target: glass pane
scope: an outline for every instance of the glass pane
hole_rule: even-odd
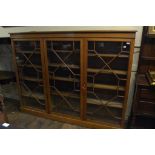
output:
[[[87,118],[93,120],[98,121],[102,121],[107,122],[116,123],[120,122],[122,114],[123,103],[124,101],[125,89],[127,78],[128,61],[129,59],[130,43],[128,42],[118,42],[98,41],[88,41],[88,59],[87,82]]]
[[[16,60],[18,68],[19,77],[21,89],[22,101],[23,106],[29,106],[27,107],[37,108],[43,110],[45,109],[45,101],[43,84],[42,69],[41,59],[40,48],[40,42],[38,41],[17,41],[15,42]]]
[[[71,115],[75,116],[79,116],[80,112],[80,41],[47,41],[48,57],[48,68],[50,81],[51,97],[52,108],[51,111],[59,113]]]

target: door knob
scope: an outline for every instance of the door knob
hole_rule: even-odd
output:
[[[85,89],[86,89],[86,84],[84,83],[82,88]]]

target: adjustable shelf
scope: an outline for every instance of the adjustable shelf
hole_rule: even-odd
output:
[[[129,58],[129,56],[127,55],[119,54],[121,55],[115,54],[95,54],[89,53],[88,56],[93,57],[94,56],[107,57],[114,57],[125,58]]]
[[[74,78],[68,77],[61,77],[55,76],[51,76],[51,78],[50,79],[62,81],[73,82],[80,82],[80,80]]]
[[[65,68],[66,66],[66,65],[70,68],[74,69],[78,69],[81,68],[77,65],[71,64],[66,64],[65,66],[65,64],[51,63],[47,65],[50,67],[61,67]]]
[[[125,87],[121,86],[112,85],[102,84],[97,84],[90,83],[86,84],[88,85],[88,87],[94,88],[92,87],[99,89],[107,89],[114,90],[125,91]],[[74,78],[68,77],[60,77],[56,76],[58,77],[54,76],[50,76],[52,77],[50,79],[62,81],[73,82],[80,82],[80,80]]]
[[[62,95],[66,97],[75,98],[79,99],[80,98],[79,95],[75,94],[77,93],[67,92],[61,91]],[[52,91],[53,96],[54,95],[58,95],[59,94],[55,91]]]
[[[127,71],[121,70],[115,70],[101,69],[92,68],[88,68],[87,71],[88,72],[96,73],[99,72],[105,74],[111,74],[111,73],[123,75],[127,75]],[[79,65],[69,64],[64,65],[64,64],[51,63],[47,66],[52,67],[59,67],[66,68],[66,65],[70,68],[73,69],[78,69],[81,67],[77,66]]]
[[[123,107],[121,102],[113,102],[115,101],[109,102],[107,101],[109,100],[100,100],[89,98],[87,98],[87,103],[91,104],[100,105],[104,105],[108,107],[117,108],[122,109],[122,107]],[[109,103],[107,104],[106,105],[107,102]]]
[[[53,52],[54,51],[58,53],[73,53],[73,52],[77,54],[79,54],[79,52],[80,50],[75,49],[77,50],[57,50],[47,49],[50,55],[50,52]]]
[[[30,64],[25,64],[23,65],[19,64],[18,67],[26,67],[33,68],[33,67],[41,69],[43,67],[40,65],[32,64],[34,65]]]
[[[122,75],[127,75],[127,71],[121,70],[114,70],[102,69],[104,70],[100,69],[93,68],[89,68],[88,67],[87,72],[98,73],[98,72],[104,74],[113,74],[111,73]]]
[[[25,91],[23,93],[22,91],[22,96],[32,98],[36,98],[40,100],[45,100],[44,94],[39,93],[35,92],[30,92],[26,91],[28,92]]]
[[[24,53],[25,54],[40,54],[40,52],[34,51],[16,51],[16,53],[20,54]]]
[[[26,45],[22,45],[27,42],[28,43],[29,42],[30,44],[30,41],[23,41],[19,42],[19,40],[15,46],[16,49],[20,49],[29,48],[33,49],[31,48],[40,50],[40,48],[38,47],[36,47],[36,45],[28,44]],[[33,44],[34,44],[38,41],[32,41],[31,40],[31,44],[33,42]],[[20,43],[20,45],[16,45],[19,43]]]
[[[92,88],[103,89],[114,90],[125,91],[125,87],[121,86],[112,85],[102,84],[98,84],[88,83],[87,86]]]
[[[21,79],[28,81],[38,82],[42,82],[44,80],[36,78],[35,77],[31,77],[23,76]]]
[[[142,56],[141,58],[142,60],[151,61],[155,61],[155,57],[150,57],[152,56],[148,57],[150,56]]]
[[[101,105],[106,105],[106,101],[107,102],[109,101],[107,100],[100,100],[102,101],[95,99],[91,98],[87,98],[87,102],[88,104]],[[79,95],[78,95],[75,93],[65,92],[61,92],[61,94],[65,97],[74,98],[79,99],[80,98]],[[111,101],[113,102],[109,102],[109,104],[107,104],[108,107],[118,108],[122,108],[122,103],[121,102],[117,102]],[[58,96],[60,95],[55,91],[52,91],[52,94]]]

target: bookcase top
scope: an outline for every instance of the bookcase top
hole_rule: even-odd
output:
[[[76,31],[33,31],[25,32],[21,32],[9,33],[12,34],[46,34],[61,33],[135,33],[138,31],[134,30],[78,30]]]
[[[58,37],[77,38],[97,38],[101,37],[106,38],[123,38],[134,39],[135,37],[136,31],[121,31],[111,30],[113,31],[107,30],[91,30],[87,31],[57,31],[41,32],[37,31],[27,32],[14,33],[10,33],[10,37],[13,39],[24,38],[45,38],[56,37],[60,38]]]

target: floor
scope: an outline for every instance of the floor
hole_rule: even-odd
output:
[[[12,102],[9,100],[10,101],[5,101],[5,105],[9,122],[11,124],[11,128],[20,129],[86,129],[83,127],[66,123],[64,123],[56,121],[51,121],[53,120],[43,118],[26,113],[21,112],[19,109],[19,104],[16,102]],[[154,129],[155,127],[155,120],[154,120],[150,122],[150,118],[149,120],[146,120],[143,117],[142,121],[142,125],[141,123],[140,127],[130,127],[131,123],[127,128],[138,129],[144,128],[145,129]],[[143,121],[145,120],[145,122]],[[139,120],[138,122],[140,122]]]
[[[17,103],[12,103],[9,101],[7,101],[5,102],[7,114],[10,125],[11,123],[12,128],[19,129],[84,129],[84,127],[69,124],[56,121],[54,121],[47,119],[36,116],[30,114],[24,113],[20,111]]]

